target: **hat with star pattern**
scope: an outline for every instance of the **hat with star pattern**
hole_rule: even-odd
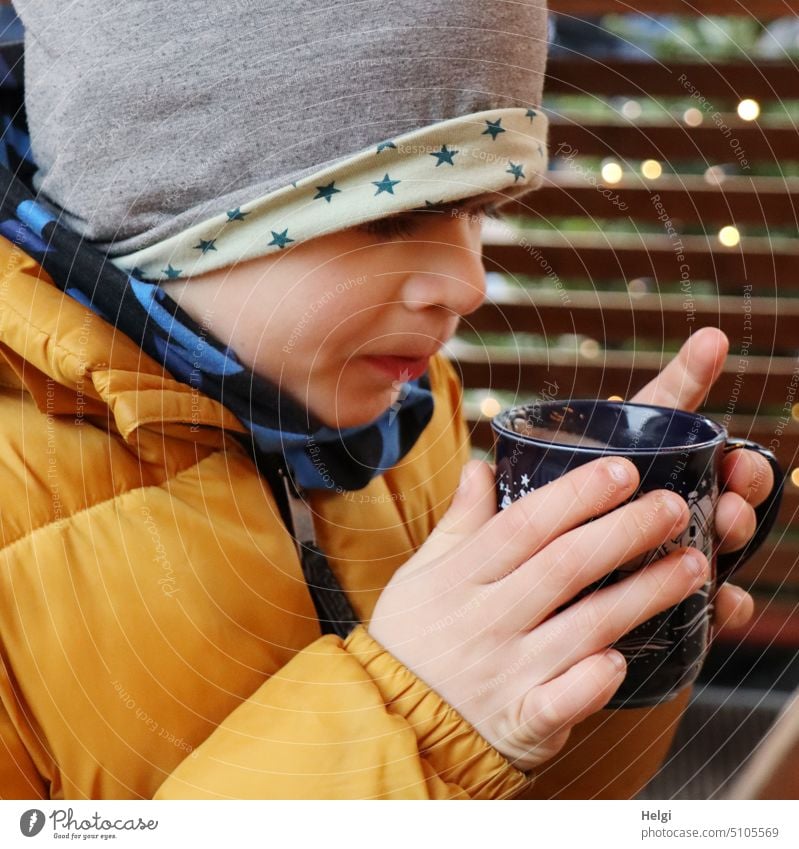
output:
[[[227,7],[200,0],[186,4],[149,4],[143,0],[110,0],[108,14],[99,19],[90,0],[77,0],[58,13],[42,0],[27,0],[27,26],[35,37],[26,42],[27,110],[38,171],[33,183],[79,233],[105,251],[116,265],[142,279],[163,280],[192,277],[248,259],[285,250],[306,240],[396,213],[482,195],[510,199],[536,188],[546,167],[547,119],[540,106],[546,50],[545,2],[399,0],[322,4],[315,0],[236,3]],[[91,127],[91,165],[70,129]],[[92,39],[85,35],[88,17],[92,19]]]

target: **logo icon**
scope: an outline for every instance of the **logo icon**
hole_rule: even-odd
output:
[[[29,809],[23,813],[20,819],[20,829],[22,834],[28,837],[32,837],[38,835],[44,826],[45,822],[45,815],[41,810],[35,809]]]
[[[411,376],[409,370],[403,369],[399,376],[399,380],[392,381],[392,393],[393,399],[390,407],[389,422],[389,426],[392,424],[401,407],[402,403],[411,391],[408,382]]]

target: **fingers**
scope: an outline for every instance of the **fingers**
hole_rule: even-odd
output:
[[[450,536],[462,536],[472,533],[487,522],[496,512],[495,478],[492,465],[482,461],[472,460],[464,465],[460,484],[453,498],[450,508],[437,524],[435,530]]]
[[[622,654],[614,650],[606,650],[583,659],[565,672],[545,684],[531,689],[523,699],[519,714],[521,739],[546,739],[559,731],[571,727],[604,707],[622,683],[626,672],[626,663]]]
[[[686,529],[689,519],[687,503],[675,493],[660,490],[649,493],[583,526],[564,534],[504,579],[500,592],[507,600],[505,624],[529,630],[545,619],[553,610],[571,600],[584,588],[619,566],[658,547],[667,540],[676,538]]]
[[[472,459],[464,465],[459,486],[446,513],[441,518],[425,542],[424,549],[424,557],[415,558],[404,567],[406,574],[415,574],[448,553],[464,539],[484,525],[496,512],[495,478],[493,467],[488,463]]]
[[[721,478],[727,490],[738,494],[753,506],[758,506],[767,498],[774,485],[774,476],[770,465],[766,459],[753,451],[741,448],[732,451],[725,455],[722,461]]]
[[[650,404],[692,411],[698,408],[723,369],[729,346],[728,338],[722,331],[711,327],[703,327],[695,331],[683,345],[678,353],[668,364],[661,373],[631,399],[635,403]]]
[[[474,539],[475,550],[493,553],[475,574],[477,581],[488,583],[505,576],[560,535],[617,506],[631,496],[639,480],[638,471],[630,461],[620,457],[606,457],[582,465],[563,476],[521,498],[502,511],[483,527]]]
[[[716,532],[719,542],[719,551],[723,553],[739,550],[752,538],[756,528],[756,516],[753,507],[745,501],[741,496],[731,492],[721,494],[716,511]]]
[[[719,587],[714,600],[714,631],[715,635],[727,628],[741,628],[752,618],[754,611],[754,598],[739,586],[724,583]]]
[[[525,654],[538,654],[540,663],[544,664],[544,656],[552,659],[550,668],[537,668],[545,681],[560,675],[571,666],[615,642],[641,623],[674,605],[704,585],[710,579],[707,559],[697,549],[681,549],[642,569],[615,585],[598,590],[541,624],[523,640]],[[561,652],[546,651],[540,647],[550,646],[554,642],[563,647]]]

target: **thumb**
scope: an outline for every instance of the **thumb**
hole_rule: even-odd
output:
[[[455,493],[449,509],[439,521],[429,539],[442,536],[450,547],[462,538],[475,532],[497,513],[494,467],[485,461],[471,460],[464,465],[459,486]]]

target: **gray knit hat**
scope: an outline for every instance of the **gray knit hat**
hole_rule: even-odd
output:
[[[204,0],[78,0],[66,5],[42,0],[14,0],[26,29],[26,106],[37,173],[34,185],[71,227],[110,255],[116,264],[151,280],[193,276],[396,212],[488,193],[510,198],[536,187],[546,166],[546,117],[540,110],[546,47],[546,12],[543,0],[507,2],[503,0],[363,0],[359,2],[240,0],[225,5]]]

